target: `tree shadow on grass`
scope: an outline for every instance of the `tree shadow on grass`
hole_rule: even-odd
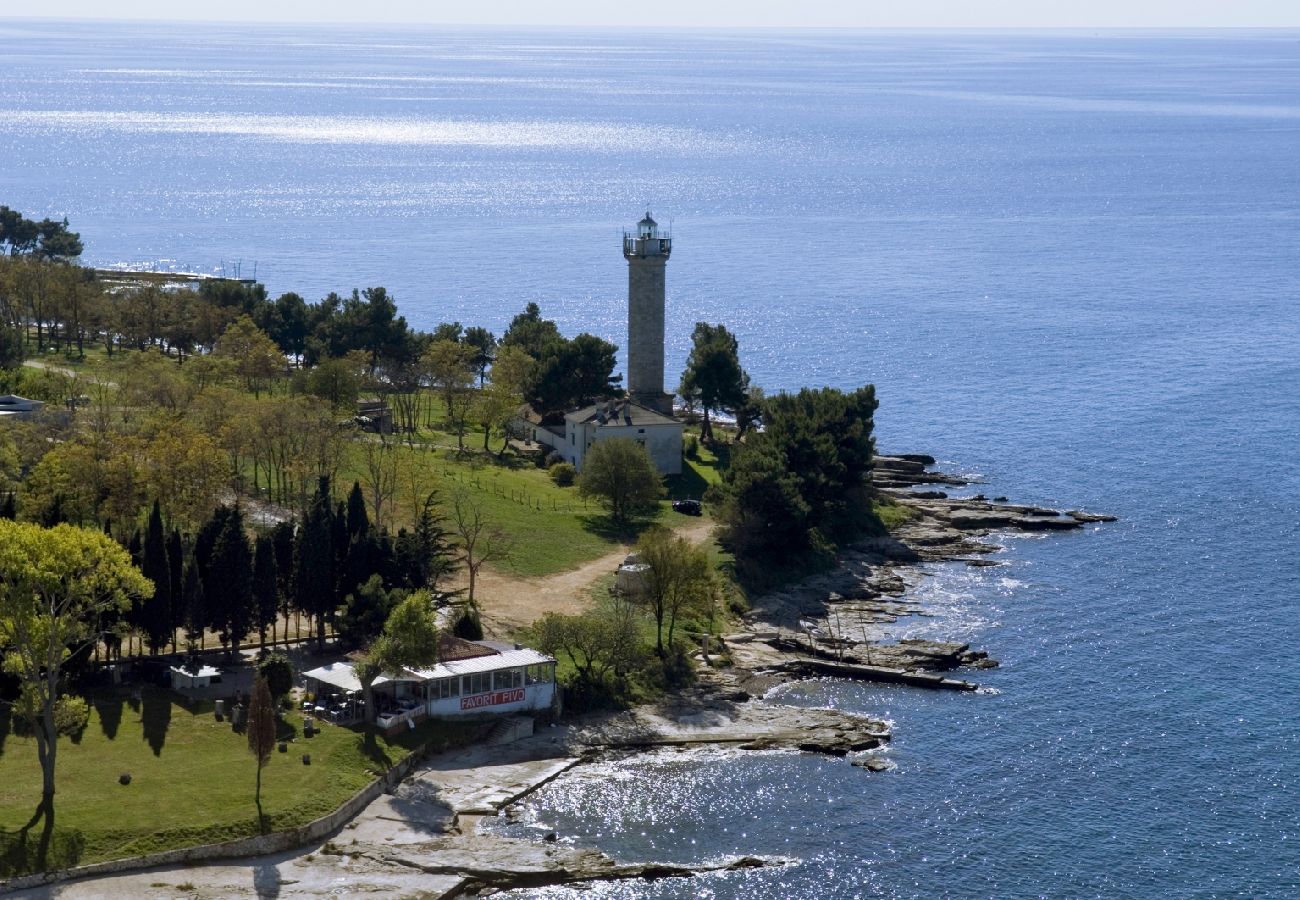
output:
[[[40,871],[49,871],[70,868],[80,861],[84,851],[85,839],[79,830],[56,830],[54,811],[42,801],[29,821],[22,828],[12,831],[0,829],[0,878],[9,878]],[[40,834],[32,834],[37,822],[44,822]]]
[[[582,528],[588,532],[610,543],[634,544],[643,532],[655,523],[653,518],[646,516],[633,517],[626,522],[618,522],[608,515],[583,514],[576,517]]]
[[[669,498],[673,500],[684,499],[702,499],[704,493],[711,484],[694,468],[687,466],[680,475],[666,477],[665,482]]]
[[[12,711],[10,706],[6,703],[0,702],[0,756],[3,756],[5,742],[12,729]]]
[[[115,740],[120,726],[124,709],[125,699],[120,692],[115,691],[98,695],[94,698],[94,705],[99,718],[101,731],[108,740]]]
[[[143,692],[140,715],[143,728],[143,734],[155,756],[160,756],[166,740],[172,713],[172,704],[170,692],[157,688],[149,687]]]

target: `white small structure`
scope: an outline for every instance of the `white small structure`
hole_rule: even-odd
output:
[[[11,417],[18,419],[30,418],[32,414],[42,409],[45,404],[41,401],[27,399],[16,395],[0,395],[0,418]]]
[[[534,415],[523,414],[521,423],[526,435],[541,445],[550,447],[581,471],[585,455],[596,442],[617,437],[628,438],[645,447],[660,473],[666,475],[679,475],[682,471],[683,439],[684,425],[682,421],[626,399],[612,399],[593,404],[565,414],[563,426],[545,424]]]
[[[221,671],[217,668],[205,665],[200,667],[196,673],[182,667],[170,667],[170,674],[172,687],[179,690],[206,688],[211,686],[213,679],[220,679]]]

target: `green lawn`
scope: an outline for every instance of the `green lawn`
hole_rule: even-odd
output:
[[[412,449],[403,445],[398,450],[410,463],[424,467],[442,494],[444,509],[450,510],[452,493],[461,490],[481,505],[489,521],[508,535],[512,548],[510,558],[494,567],[516,576],[537,577],[571,569],[607,553],[623,543],[632,541],[650,523],[677,524],[683,517],[672,511],[667,501],[660,503],[657,513],[626,528],[615,527],[599,503],[583,501],[575,487],[556,488],[545,471],[508,453],[500,462],[495,456],[474,452],[459,455],[449,450]],[[339,475],[339,491],[348,489],[359,478],[364,486],[362,446],[354,445]],[[397,492],[395,525],[407,525],[411,522],[410,497]],[[669,496],[678,496],[680,492],[670,489]]]
[[[95,694],[90,722],[78,739],[62,738],[59,747],[54,841],[48,868],[58,868],[258,834],[254,789],[256,767],[243,734],[233,732],[229,722],[216,722],[210,700],[187,708],[176,693],[148,685],[134,700],[131,688]],[[465,726],[428,722],[391,740],[379,736],[369,746],[360,731],[326,724],[312,739],[301,736],[302,715],[288,712],[282,737],[290,741],[287,753],[275,752],[263,772],[262,803],[270,830],[299,826],[330,812],[413,749],[427,742],[459,742]],[[33,815],[40,798],[41,775],[33,739],[16,733],[5,720],[0,727],[0,878],[27,870],[43,825],[37,824],[24,843],[21,829]],[[122,773],[131,774],[130,785],[118,784]],[[311,765],[302,763],[303,753],[310,753]]]

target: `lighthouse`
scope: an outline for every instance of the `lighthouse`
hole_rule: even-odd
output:
[[[628,296],[627,391],[631,401],[671,417],[673,395],[664,391],[665,305],[665,269],[671,250],[671,236],[660,229],[647,210],[646,216],[636,225],[635,231],[623,233],[623,253],[629,265]]]

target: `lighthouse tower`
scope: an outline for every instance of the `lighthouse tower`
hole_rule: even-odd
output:
[[[623,253],[629,265],[628,299],[627,388],[629,396],[634,402],[671,417],[673,395],[664,392],[665,300],[665,269],[671,250],[671,235],[661,231],[647,210],[645,218],[638,222],[635,231],[623,233]]]

